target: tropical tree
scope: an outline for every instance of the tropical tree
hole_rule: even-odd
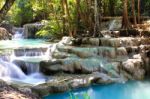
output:
[[[5,17],[5,16],[10,9],[13,4],[15,0],[6,0],[4,5],[3,6],[0,10],[0,22],[2,22],[2,21]]]

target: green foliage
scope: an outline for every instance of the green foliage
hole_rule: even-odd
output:
[[[48,22],[49,23],[45,25],[41,30],[36,33],[37,38],[38,37],[49,38],[53,37],[51,38],[58,38],[62,36],[61,29],[62,29],[62,25],[59,26],[56,21],[57,20],[52,20]]]
[[[76,96],[71,92],[68,94],[70,95],[70,99],[80,99]],[[83,99],[90,99],[90,97],[87,92],[82,95]]]
[[[12,12],[10,16],[11,18],[11,22],[15,25],[20,26],[25,23],[27,23],[33,20],[33,13],[32,6],[30,2],[30,0],[17,0],[14,6],[13,7],[11,12]]]

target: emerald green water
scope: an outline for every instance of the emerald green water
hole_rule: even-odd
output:
[[[71,99],[70,97],[70,93],[71,93],[75,94],[73,95],[79,98],[76,99],[84,99],[83,96],[83,94],[88,93],[88,94],[90,97],[90,99],[150,99],[150,81],[131,81],[124,84],[122,83],[118,83],[107,85],[97,85],[86,88],[82,88],[75,90],[71,91],[73,92],[68,92],[59,94],[55,94],[44,97],[43,99]],[[75,99],[77,98],[72,98]]]

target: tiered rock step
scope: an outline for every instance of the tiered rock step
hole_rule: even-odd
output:
[[[40,48],[22,48],[14,49],[14,55],[17,56],[40,56],[44,54],[47,50],[47,48],[42,47]]]
[[[128,80],[129,79],[143,79],[145,76],[145,68],[149,68],[149,66],[146,67],[145,64],[148,64],[149,60],[146,62],[143,58],[148,56],[141,55],[144,54],[150,50],[150,39],[148,38],[141,38],[125,37],[121,37],[119,38],[84,38],[76,40],[75,45],[69,45],[67,46],[67,42],[68,43],[71,44],[67,41],[67,39],[65,44],[59,44],[54,47],[57,48],[53,51],[52,56],[53,60],[45,61],[40,62],[40,68],[41,72],[47,75],[53,75],[53,81],[51,78],[47,83],[49,84],[45,84],[37,86],[32,89],[35,91],[40,90],[44,90],[48,93],[54,93],[67,91],[76,88],[85,86],[89,86],[90,84],[97,83],[95,84],[104,83],[108,83]],[[37,93],[43,93],[41,92],[37,91],[39,92]]]
[[[56,59],[57,60],[56,62],[50,61],[46,63],[45,62],[41,62],[40,66],[41,66],[43,72],[46,71],[46,73],[50,74],[53,73],[60,72],[60,71],[72,73],[90,73],[98,71],[104,71],[113,76],[119,77],[118,76],[120,68],[123,68],[124,66],[124,70],[128,72],[126,68],[126,66],[130,67],[130,65],[126,65],[128,62],[132,64],[133,62],[134,66],[133,64],[134,69],[135,67],[134,65],[139,63],[139,59],[141,63],[143,63],[141,56],[140,54],[138,57],[138,54],[145,50],[149,50],[150,39],[148,38],[141,38],[125,37],[121,37],[119,38],[86,38],[78,39],[78,41],[80,41],[81,47],[73,46],[56,46],[57,50],[53,52],[52,57]],[[139,79],[143,78],[143,72],[141,72],[138,77],[137,75],[135,78]],[[142,64],[138,64],[140,65],[138,67],[139,70],[143,70]],[[130,75],[135,74],[135,71],[133,71],[129,73],[132,74]],[[79,44],[79,42],[76,42],[77,43]]]
[[[103,46],[116,47],[120,47],[135,46],[146,45],[150,44],[150,38],[140,38],[126,37],[121,37],[119,38],[82,38],[80,41],[81,45],[85,45],[98,46]]]

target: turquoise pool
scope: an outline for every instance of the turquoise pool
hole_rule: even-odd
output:
[[[75,94],[73,95],[79,98],[76,99],[83,99],[83,94],[88,93],[88,94],[90,97],[90,99],[150,99],[150,81],[131,81],[124,84],[122,83],[111,84],[109,85],[97,85],[86,88],[82,88],[75,90],[71,91],[73,92],[68,92],[64,93],[51,95],[44,97],[44,99],[71,99],[70,97],[70,93],[71,93]],[[73,99],[75,99],[74,97]]]

